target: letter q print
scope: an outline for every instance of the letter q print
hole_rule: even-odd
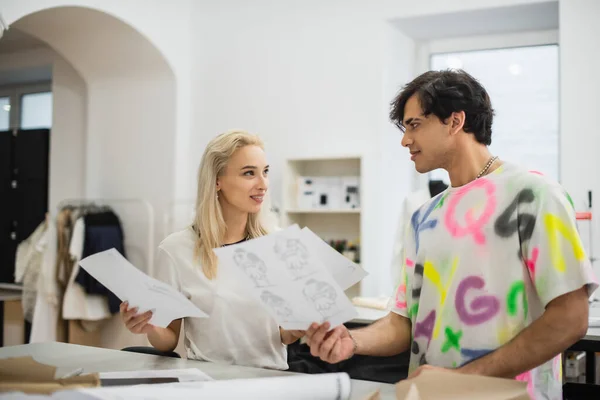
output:
[[[495,186],[489,179],[477,179],[467,186],[460,189],[449,199],[447,211],[445,215],[445,224],[448,230],[453,237],[462,237],[468,235],[472,235],[475,242],[480,245],[484,245],[486,241],[483,231],[483,227],[491,218],[496,208]],[[464,226],[459,223],[456,218],[456,209],[465,195],[479,188],[484,189],[487,199],[484,210],[476,220],[473,214],[473,209],[469,209],[466,213]]]

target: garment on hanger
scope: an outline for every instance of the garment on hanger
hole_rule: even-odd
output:
[[[40,241],[38,243],[43,250],[43,256],[37,283],[37,295],[34,310],[31,330],[30,343],[49,342],[53,342],[58,341],[59,336],[57,331],[58,327],[60,290],[56,277],[57,241],[56,219],[49,219],[47,229]]]
[[[96,253],[114,248],[126,258],[123,233],[120,221],[117,215],[112,211],[105,211],[103,212],[86,214],[84,218],[85,228],[85,236],[83,250],[81,258],[85,258]],[[75,281],[83,287],[86,293],[106,296],[108,300],[109,311],[114,314],[119,312],[121,300],[83,269],[79,269]]]
[[[118,217],[109,207],[86,203],[75,205],[67,205],[61,208],[55,218],[48,218],[48,227],[37,244],[39,251],[43,253],[36,285],[37,293],[33,314],[30,342],[64,341],[68,339],[68,329],[65,320],[79,320],[86,331],[92,331],[113,314],[119,312],[120,300],[113,294],[78,266],[78,262],[84,257],[114,247],[124,255],[123,231]],[[84,226],[89,224],[89,230]]]
[[[23,283],[22,302],[22,306],[24,319],[29,322],[33,322],[33,316],[37,295],[37,283],[43,259],[43,254],[44,248],[40,244],[47,228],[47,224],[44,220],[29,237],[21,242],[17,247],[15,267],[15,283]]]
[[[75,278],[79,273],[80,268],[79,263],[82,257],[85,237],[85,219],[82,215],[74,224],[69,251],[70,256],[73,261],[73,265],[67,285],[64,296],[62,313],[65,320],[78,320],[86,331],[92,331],[98,328],[101,322],[112,316],[108,306],[108,302],[105,296],[97,294],[88,294],[81,285],[75,282]]]

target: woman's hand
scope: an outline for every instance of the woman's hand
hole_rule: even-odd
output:
[[[284,330],[283,328],[279,328],[280,332],[281,340],[283,344],[288,345],[293,343],[304,336],[305,336],[306,332],[307,331],[301,330]]]
[[[129,308],[128,302],[123,302],[120,306],[120,314],[127,329],[131,332],[135,334],[148,334],[154,331],[155,327],[154,325],[148,324],[152,316],[152,311],[148,311],[142,314],[137,314],[139,308]]]

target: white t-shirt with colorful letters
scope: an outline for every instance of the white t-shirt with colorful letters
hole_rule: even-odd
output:
[[[570,198],[561,186],[538,173],[505,163],[490,174],[460,187],[451,187],[426,203],[414,213],[406,230],[401,282],[390,302],[390,310],[411,320],[413,337],[409,372],[426,363],[440,367],[457,368],[497,349],[511,340],[541,315],[548,303],[559,296],[586,286],[590,295],[598,286],[576,228],[575,211]],[[528,392],[533,399],[562,399],[562,374],[561,359],[559,355],[552,360],[516,378],[528,382]]]

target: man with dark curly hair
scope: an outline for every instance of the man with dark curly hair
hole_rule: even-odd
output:
[[[421,206],[413,215],[404,235],[401,281],[389,304],[390,314],[368,327],[349,331],[342,325],[330,330],[329,324],[313,324],[307,332],[307,340],[313,355],[333,364],[356,355],[390,356],[411,350],[409,378],[417,375],[425,368],[453,369],[457,372],[518,379],[527,382],[530,396],[536,399],[562,399],[561,353],[586,334],[588,323],[588,298],[598,286],[577,231],[573,205],[567,193],[559,184],[534,171],[528,171],[492,155],[487,147],[491,144],[494,112],[487,92],[479,82],[464,71],[429,71],[407,84],[392,103],[390,118],[403,131],[402,145],[407,148],[418,172],[425,173],[443,167],[449,174],[451,187]]]

